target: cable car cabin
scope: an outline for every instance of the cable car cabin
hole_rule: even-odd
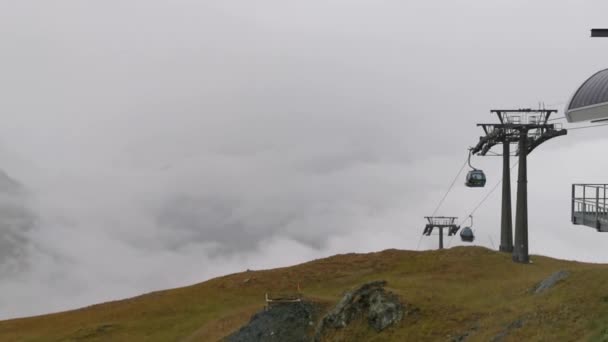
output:
[[[471,228],[470,227],[466,227],[462,229],[460,233],[461,240],[464,242],[473,242],[475,238],[474,234]]]
[[[465,185],[468,187],[484,187],[486,183],[486,177],[483,171],[481,170],[472,170],[467,173]]]

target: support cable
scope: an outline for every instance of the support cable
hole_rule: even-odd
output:
[[[469,151],[469,155],[465,160],[463,164],[447,190],[443,197],[439,202],[437,206],[433,212],[432,216],[436,216],[435,215],[451,191],[459,177],[469,161],[470,161],[470,153]],[[419,250],[420,245],[424,234],[421,234],[421,235],[417,244],[416,250]]]
[[[424,237],[424,234],[421,234],[416,248],[416,251],[418,251],[423,237]]]
[[[435,215],[453,188],[460,175],[466,166],[468,162],[470,159],[470,154],[469,156],[465,161],[455,177],[443,197],[438,204],[433,213],[432,216],[436,216]]]
[[[492,246],[492,249],[495,249],[495,246],[492,238],[490,234],[488,232],[488,238]]]

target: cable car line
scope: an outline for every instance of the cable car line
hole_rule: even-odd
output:
[[[468,162],[466,158],[465,161],[450,185],[443,197],[438,204],[433,213],[432,216],[436,216],[435,215],[453,188],[460,175],[466,166]]]
[[[494,186],[468,215],[465,215],[466,219],[460,224],[464,224],[484,203],[493,193],[498,187],[502,182],[501,178]],[[603,124],[600,124],[583,126],[571,128],[566,128],[569,130],[583,129],[592,128],[603,126],[608,126],[608,122]],[[512,171],[518,164],[518,160],[510,168]],[[448,242],[447,246],[450,247],[453,237],[453,235]],[[557,120],[565,117],[561,117],[557,118],[551,120]]]
[[[490,234],[488,232],[488,239],[490,240],[492,247],[492,249],[495,249],[495,246],[492,238]]]
[[[470,216],[474,214],[476,211],[489,197],[497,188],[502,182],[501,178],[490,191],[479,203],[470,213],[471,214],[464,216],[467,217],[463,223],[467,220],[468,220]],[[595,125],[581,126],[583,127],[568,128],[568,130],[580,129],[591,128],[602,126],[608,126],[608,123],[605,124]],[[516,161],[510,168],[512,171],[514,167],[518,165],[518,161]]]
[[[439,202],[436,208],[433,213],[433,217],[436,214],[453,188],[458,178],[467,164],[471,167],[472,171],[467,174],[467,181],[466,185],[471,187],[472,186],[469,182],[469,177],[471,173],[478,172],[482,175],[483,171],[477,169],[471,165],[470,160],[471,155],[471,151],[469,151],[469,155],[458,172],[456,176],[450,185],[448,189],[442,198]],[[502,179],[500,179],[475,207],[469,214],[464,216],[466,219],[460,224],[464,224],[485,202],[489,198],[502,182]],[[568,128],[568,130],[572,130],[581,129],[591,128],[603,126],[608,126],[608,122],[604,124],[600,124],[583,126],[580,127]],[[423,235],[421,235],[419,240],[417,246],[416,250],[419,250]],[[485,175],[483,175],[483,181],[483,185],[473,185],[473,187],[482,187],[485,183]],[[511,172],[514,167],[518,165],[518,160],[510,168]],[[448,242],[447,246],[450,246],[453,238],[453,234]],[[565,117],[558,117],[550,120],[557,120],[562,119]]]
[[[477,205],[469,214],[464,216],[466,219],[460,224],[464,224],[483,204],[493,193],[498,187],[502,182],[501,178],[494,186],[484,197]],[[518,161],[517,161],[510,167],[511,172],[514,168],[514,167],[518,165]],[[449,247],[451,244],[453,237],[453,235],[448,242],[447,246]]]
[[[453,188],[467,164],[471,165],[470,164],[470,157],[471,153],[469,150],[469,154],[463,163],[463,164],[454,178],[449,187],[433,212],[432,216],[436,216],[435,215],[440,208],[450,192]],[[417,244],[416,250],[419,250],[420,245],[424,234],[422,234],[419,239],[418,243]]]
[[[467,181],[466,185],[470,187],[481,187],[485,186],[485,175],[482,170],[477,169],[471,165],[470,159],[471,159],[472,152],[470,149],[468,155],[455,177],[451,183],[448,189],[438,204],[434,211],[432,216],[434,216],[440,208],[451,191],[456,183],[462,172],[467,165],[468,164],[473,170],[467,174]],[[418,251],[424,234],[422,234],[419,239],[416,249]],[[470,176],[474,173],[475,177]]]
[[[567,117],[563,116],[561,117],[559,117],[546,120],[548,121],[552,121],[564,119]]]
[[[566,119],[571,120],[565,116],[548,119],[549,114],[558,112],[555,110],[544,110],[544,103],[543,109],[546,113],[544,124],[534,123],[528,123],[520,132],[520,149],[526,146],[525,142],[528,140],[538,144],[532,147],[534,147],[546,140],[555,136],[564,135],[566,130],[562,128],[562,124],[547,124],[548,121],[554,121]],[[472,147],[469,151],[468,157],[465,161],[447,190],[439,202],[433,213],[433,218],[439,210],[452,190],[458,178],[468,163],[471,170],[467,172],[465,185],[468,187],[485,187],[486,179],[484,172],[474,167],[471,163]],[[500,178],[498,181],[470,212],[460,224],[464,225],[469,219],[471,222],[471,226],[466,226],[461,230],[460,235],[462,241],[471,242],[475,241],[475,235],[472,229],[473,225],[473,214],[485,203],[503,181]],[[478,124],[478,126],[482,125],[491,143],[489,143],[480,138],[480,144],[487,143],[489,147],[485,149],[483,155],[490,152],[490,155],[497,156],[501,155],[488,151],[496,142],[490,139],[497,139],[496,134],[492,135],[496,131],[492,130],[488,131],[487,126],[504,126],[502,117],[501,120],[502,125],[490,125]],[[608,123],[597,123],[604,122],[608,119],[603,120],[591,121],[592,125],[590,125],[567,128],[567,130],[577,130],[604,126],[608,126]],[[536,128],[540,128],[541,136],[529,136],[528,131],[528,126]],[[454,234],[450,234],[450,238],[447,245],[450,246],[454,235],[461,226],[453,225],[454,230]],[[508,144],[511,142],[503,138],[505,146],[505,153],[508,153]],[[509,172],[505,172],[505,176],[511,172],[518,163],[517,161],[510,167]],[[443,249],[443,232],[441,229],[440,248]],[[419,250],[423,235],[421,235],[415,250]],[[494,249],[494,244],[491,235],[487,235]],[[526,149],[523,157],[525,162],[525,155],[531,151],[531,149]],[[432,218],[427,217],[430,223],[427,227],[433,224],[431,221]],[[532,110],[520,110],[517,112],[529,112]],[[522,190],[518,189],[518,201]],[[437,223],[438,227],[442,229],[446,227]],[[476,153],[482,147],[478,144],[479,148],[475,148]],[[523,211],[526,216],[527,204]],[[545,134],[544,129],[553,134]],[[556,131],[554,127],[560,127]],[[527,224],[525,230],[527,233]],[[452,220],[457,218],[451,217]],[[525,248],[527,254],[527,246]],[[509,162],[505,160],[507,164]],[[526,172],[524,168],[524,173]],[[504,211],[504,202],[503,209]]]
[[[467,217],[464,222],[472,215],[476,212],[476,210],[480,208],[483,203],[488,199],[502,182],[501,178],[490,191],[478,204],[469,214],[464,217]],[[518,161],[516,161],[510,168],[512,171],[514,167],[518,165]]]
[[[435,216],[436,212],[438,211],[457,181],[465,167],[466,167],[468,160],[466,157],[465,160],[462,166],[453,180],[448,189],[441,200],[439,202],[437,206],[434,211],[432,216]],[[419,250],[420,245],[424,234],[421,234],[421,235],[417,244],[416,250]],[[469,155],[468,159],[469,157],[470,159],[470,153]]]

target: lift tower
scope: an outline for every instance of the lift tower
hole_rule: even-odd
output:
[[[444,228],[448,228],[448,236],[452,236],[456,234],[461,227],[456,225],[456,221],[457,217],[433,216],[424,218],[428,221],[423,232],[423,235],[430,236],[434,228],[439,228],[439,249],[443,249],[443,232]]]
[[[511,195],[510,166],[510,147],[511,141],[509,136],[505,134],[502,139],[503,151],[502,199],[501,218],[501,243],[498,249],[502,252],[511,253],[513,252],[512,212]],[[501,113],[497,113],[497,114],[502,122],[502,117]]]
[[[472,153],[484,156],[496,145],[503,144],[503,177],[501,227],[501,241],[500,250],[504,252],[512,252],[514,262],[529,263],[528,244],[528,217],[527,194],[527,155],[544,142],[555,137],[567,134],[566,130],[557,127],[553,124],[549,124],[549,117],[557,110],[541,109],[537,110],[529,109],[517,109],[505,110],[490,110],[498,116],[500,123],[492,124],[481,123],[477,125],[483,128],[485,136],[480,137],[478,144],[472,148]],[[519,157],[515,232],[515,242],[512,241],[511,199],[509,158],[511,144],[517,144],[518,148],[515,155]],[[494,152],[492,155],[501,155]]]

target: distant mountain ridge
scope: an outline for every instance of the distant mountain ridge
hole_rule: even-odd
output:
[[[8,273],[17,273],[25,267],[25,251],[29,242],[28,233],[34,226],[36,219],[35,215],[30,208],[28,202],[28,195],[25,187],[20,183],[8,175],[4,170],[0,169],[0,271],[6,275]]]
[[[24,186],[9,176],[4,170],[0,169],[0,194],[7,194],[12,195],[23,194],[24,190]]]

